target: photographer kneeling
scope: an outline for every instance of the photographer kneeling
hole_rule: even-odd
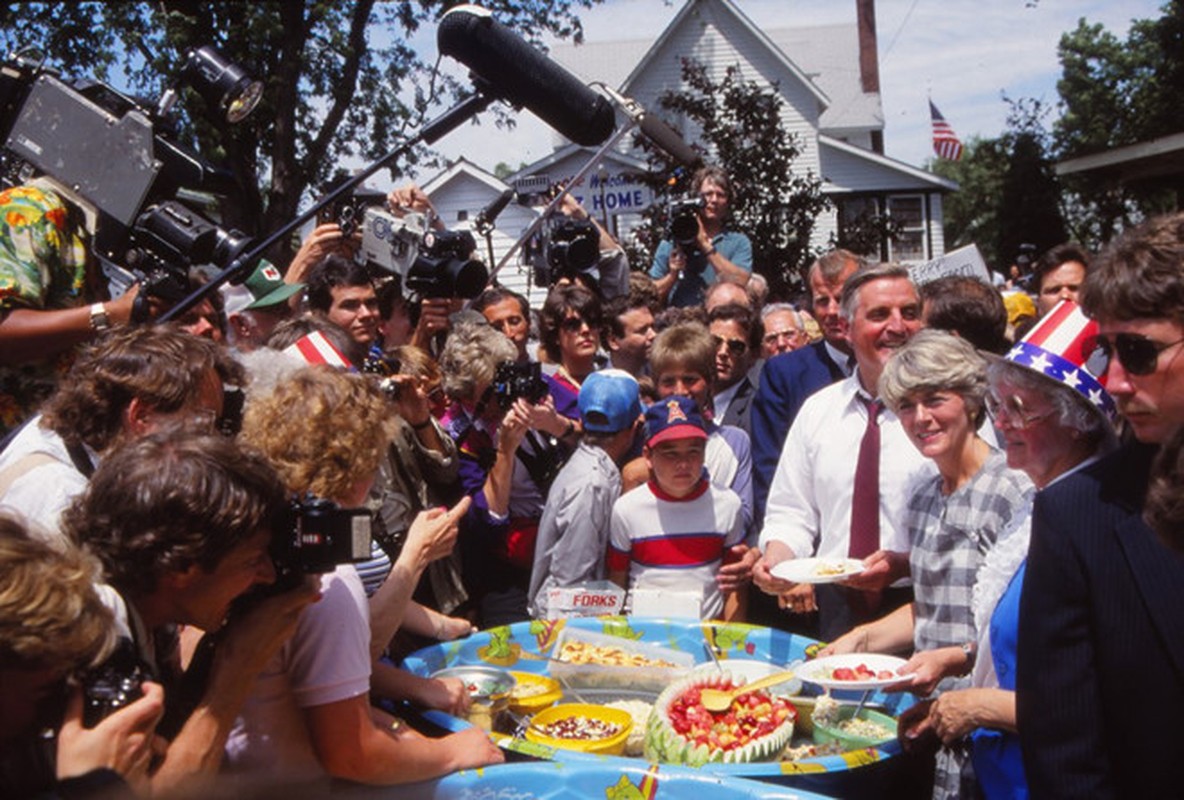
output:
[[[671,307],[687,307],[703,305],[705,289],[720,279],[727,279],[742,286],[746,285],[752,272],[752,246],[747,236],[727,227],[734,187],[727,175],[720,167],[706,166],[695,172],[691,188],[698,198],[698,210],[694,212],[687,208],[675,212],[671,226],[673,238],[662,241],[657,250],[649,274],[654,279],[661,298]]]

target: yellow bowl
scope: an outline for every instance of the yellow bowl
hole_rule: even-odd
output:
[[[615,755],[622,754],[632,726],[632,717],[627,711],[597,705],[574,703],[556,705],[539,712],[532,719],[532,726],[526,729],[525,737],[530,741],[556,748],[592,753]],[[548,736],[537,729],[558,721],[572,717],[584,717],[619,726],[620,730],[611,736],[597,739],[568,739]]]
[[[518,681],[509,698],[509,708],[517,714],[530,715],[557,703],[562,698],[562,690],[557,680],[543,675],[514,671],[510,673]]]

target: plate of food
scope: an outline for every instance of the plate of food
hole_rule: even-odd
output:
[[[833,689],[876,689],[912,680],[914,673],[899,674],[898,670],[907,662],[903,659],[888,655],[869,653],[850,653],[818,658],[807,662],[798,669],[798,677],[804,681]]]
[[[824,584],[840,581],[863,572],[865,568],[861,560],[853,558],[814,558],[798,559],[794,558],[780,562],[772,567],[770,571],[773,576],[795,583]]]

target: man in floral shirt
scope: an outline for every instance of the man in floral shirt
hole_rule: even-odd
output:
[[[23,422],[52,391],[57,379],[67,367],[75,346],[116,324],[126,324],[130,317],[135,288],[115,301],[87,303],[106,295],[95,279],[86,245],[86,221],[79,207],[63,198],[64,192],[49,180],[41,179],[0,193],[0,437]]]

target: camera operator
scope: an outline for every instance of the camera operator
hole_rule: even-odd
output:
[[[97,265],[90,253],[86,216],[79,204],[64,196],[64,191],[47,179],[38,179],[0,193],[0,437],[34,413],[38,405],[49,396],[68,364],[68,354],[78,345],[115,326],[128,324],[138,290],[135,286],[119,298],[109,300]]]
[[[730,178],[719,166],[708,166],[696,171],[691,187],[702,204],[697,216],[698,228],[694,235],[681,242],[666,238],[658,247],[649,274],[655,281],[662,300],[671,306],[680,307],[698,306],[703,303],[705,289],[723,277],[742,286],[746,285],[752,272],[752,247],[747,236],[728,227],[729,211],[733,195],[733,188]]]
[[[501,754],[482,731],[474,729],[432,740],[401,726],[391,727],[392,719],[370,709],[369,692],[387,696],[402,671],[372,659],[372,614],[356,567],[348,562],[321,576],[322,599],[304,614],[292,638],[263,670],[227,748],[234,767],[259,779],[279,774],[294,784],[338,778],[368,784],[395,784],[436,777],[456,769],[500,762]],[[244,419],[243,437],[263,449],[293,494],[310,494],[350,509],[364,504],[391,432],[389,403],[373,381],[365,376],[314,366],[294,373],[266,396],[252,398]],[[431,541],[452,545],[447,533],[466,506],[429,519],[443,534]],[[468,697],[462,684],[455,691]]]
[[[163,424],[178,421],[203,424],[211,432],[224,411],[224,389],[244,383],[243,370],[222,347],[209,340],[182,332],[169,325],[126,327],[112,332],[85,348],[40,414],[28,421],[0,453],[0,503],[16,509],[47,532],[59,531],[59,516],[72,499],[83,491],[97,463],[120,443],[154,431]]]
[[[93,588],[99,574],[98,563],[72,546],[53,547],[30,536],[22,523],[11,517],[0,515],[0,627],[0,785],[8,798],[61,796],[76,797],[131,797],[128,784],[141,788],[151,761],[154,729],[164,709],[161,685],[146,681],[140,685],[143,696],[90,728],[83,725],[83,692],[75,681],[84,670],[102,661],[116,644],[112,616]],[[58,728],[55,741],[44,740],[41,729]]]
[[[112,592],[104,598],[112,610],[131,665],[121,665],[113,679],[121,683],[135,673],[151,675],[163,684],[171,715],[177,713],[175,702],[181,695],[180,651],[175,626],[184,625],[219,634],[203,689],[196,693],[194,710],[168,722],[176,731],[151,776],[153,793],[196,788],[194,780],[218,770],[229,730],[259,672],[293,630],[300,613],[317,595],[309,585],[271,597],[223,626],[233,601],[252,587],[273,582],[276,574],[269,554],[273,534],[282,531],[288,505],[282,484],[264,459],[220,435],[202,435],[178,426],[125,444],[103,459],[85,492],[64,514],[63,527],[68,537],[99,557]]]
[[[594,285],[584,285],[598,295],[602,302],[610,300],[628,293],[630,268],[626,254],[620,244],[596,218],[588,213],[575,197],[569,193],[565,193],[558,208],[560,213],[572,219],[590,222],[597,232],[599,254],[596,264],[597,279]]]

